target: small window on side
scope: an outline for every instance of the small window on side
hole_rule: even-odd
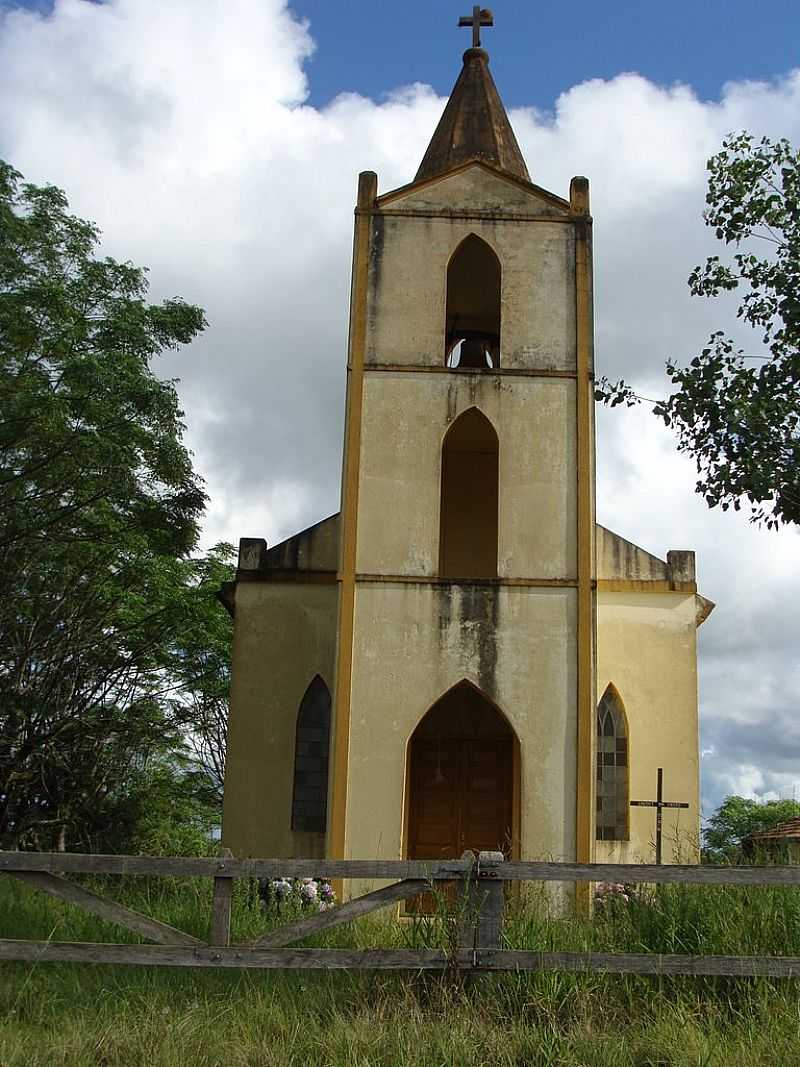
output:
[[[596,840],[629,840],[629,774],[627,718],[622,702],[614,686],[609,684],[598,706],[597,715],[596,814]]]
[[[326,826],[331,706],[331,697],[327,686],[322,678],[317,674],[309,685],[299,707],[297,716],[291,830],[325,834]]]

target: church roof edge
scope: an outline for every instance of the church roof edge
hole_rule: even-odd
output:
[[[423,189],[441,182],[474,166],[480,167],[496,177],[509,182],[543,199],[547,200],[568,213],[572,211],[570,201],[532,182],[528,179],[519,177],[481,159],[469,159],[445,172],[424,178],[416,178],[410,182],[381,194],[374,202],[378,210],[417,189]]]
[[[660,557],[601,524],[597,522],[596,527],[598,534],[609,537],[611,543],[624,548],[628,554],[635,554],[647,559],[655,570],[663,570],[666,575],[668,567],[668,562]]]
[[[698,593],[695,572],[695,555],[693,551],[683,550],[669,550],[665,561],[597,522],[597,571],[598,587],[610,591],[620,591],[632,585],[643,591],[670,591],[695,594],[697,607],[696,614],[696,625],[700,626],[716,607],[715,603]]]
[[[340,513],[336,512],[270,547],[263,539],[240,538],[239,563],[236,574],[236,581],[252,581],[267,580],[280,573],[302,573],[335,574],[338,563],[338,534]]]

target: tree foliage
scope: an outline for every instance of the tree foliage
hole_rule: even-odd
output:
[[[160,352],[189,342],[204,326],[203,310],[178,299],[148,304],[146,272],[131,264],[94,256],[100,234],[94,226],[69,214],[65,195],[55,187],[26,184],[14,169],[0,161],[0,845],[45,847],[80,840],[124,777],[179,745],[181,724],[166,696],[175,688],[164,653],[189,623],[191,563],[206,495],[182,440],[184,428],[174,384],[154,376],[149,363]]]
[[[170,650],[169,671],[176,683],[175,708],[177,716],[188,725],[186,743],[196,772],[204,782],[210,799],[220,807],[224,780],[231,673],[232,619],[215,599],[223,583],[233,580],[235,573],[235,550],[229,543],[215,545],[203,558],[191,561],[186,584],[186,614],[191,623],[179,631]]]
[[[140,766],[136,766],[110,790],[95,820],[84,825],[84,838],[73,843],[82,849],[107,853],[166,855],[208,855],[212,834],[220,820],[219,806],[209,792],[205,778],[194,773],[190,758],[178,750],[162,755],[152,755]]]
[[[785,140],[755,139],[745,132],[726,138],[721,151],[709,160],[706,223],[733,253],[726,263],[714,255],[691,272],[689,285],[692,295],[714,297],[726,291],[739,293],[738,318],[756,331],[762,350],[759,355],[742,351],[724,331],[713,332],[707,346],[685,366],[667,362],[667,375],[675,389],[667,399],[654,404],[654,413],[677,433],[679,450],[695,457],[699,476],[696,488],[710,506],[739,509],[745,500],[750,504],[754,519],[770,526],[800,522],[800,208],[800,154]],[[611,383],[605,377],[598,382],[596,397],[611,405],[636,403],[640,399],[625,381]]]
[[[800,802],[792,800],[783,800],[760,803],[755,800],[735,795],[729,795],[711,817],[703,833],[706,855],[712,862],[732,862],[741,857],[751,834],[773,829],[784,822],[800,815]]]

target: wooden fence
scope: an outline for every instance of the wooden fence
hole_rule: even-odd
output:
[[[458,860],[435,862],[378,860],[291,860],[216,858],[193,858],[0,852],[0,872],[129,930],[156,944],[67,943],[0,939],[0,960],[84,962],[160,966],[258,968],[453,970],[473,972],[539,970],[609,972],[660,975],[800,976],[800,957],[705,956],[508,950],[501,948],[505,882],[521,881],[553,882],[692,883],[710,886],[800,886],[800,866],[717,866],[584,864],[505,861],[501,853],[485,852]],[[465,905],[460,911],[457,945],[450,951],[376,949],[359,951],[289,947],[309,936],[421,894],[438,883],[462,882]],[[232,885],[235,878],[271,879],[288,876],[337,879],[392,880],[391,884],[330,909],[273,929],[251,943],[230,944]],[[128,909],[64,878],[64,874],[82,874],[213,877],[214,889],[208,941],[203,941],[162,922]]]

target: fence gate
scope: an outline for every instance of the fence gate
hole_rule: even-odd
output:
[[[552,952],[503,948],[502,933],[505,882],[519,881],[556,882],[692,883],[705,885],[800,886],[800,866],[717,866],[588,864],[506,861],[500,852],[482,852],[449,861],[236,859],[227,854],[216,858],[146,857],[0,851],[0,872],[104,919],[122,926],[154,944],[77,943],[0,939],[0,959],[33,962],[60,961],[157,966],[287,969],[454,970],[474,972],[540,970],[629,973],[660,975],[800,976],[800,957],[771,957]],[[359,951],[292,947],[305,938],[431,890],[438,883],[455,881],[464,884],[456,945],[449,951],[376,949]],[[391,881],[387,885],[328,910],[273,929],[250,943],[230,944],[232,888],[234,878],[274,878],[286,876]],[[212,877],[215,883],[207,942],[104,898],[63,876],[82,874]]]

